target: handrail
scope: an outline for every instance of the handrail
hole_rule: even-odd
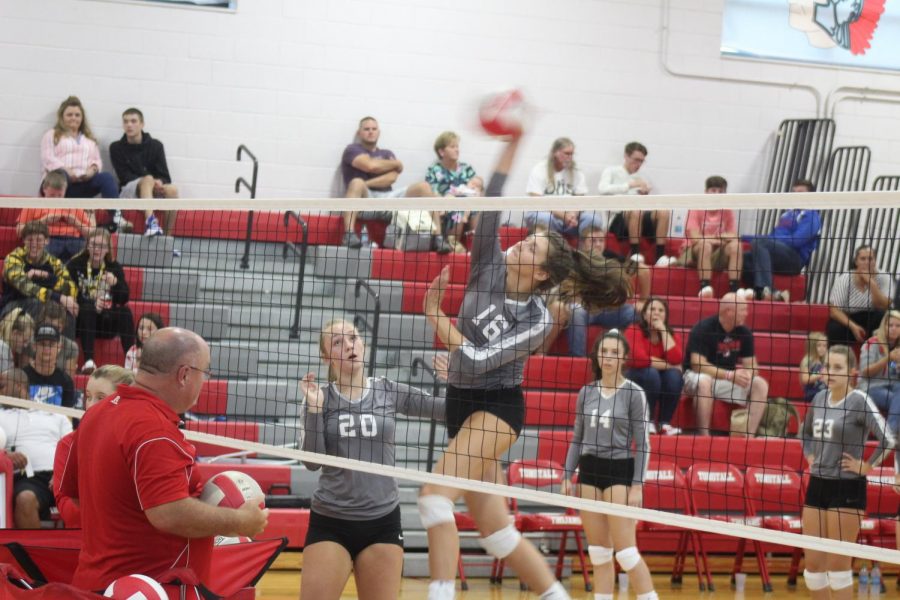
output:
[[[367,294],[374,298],[375,306],[373,319],[371,327],[370,354],[368,368],[368,377],[374,376],[374,372],[380,320],[381,306],[380,294],[373,289],[364,279],[357,279],[355,285],[355,299],[360,297],[361,288],[365,288]],[[355,318],[354,323],[357,323]]]
[[[439,391],[441,386],[441,382],[436,373],[435,369],[427,364],[420,356],[413,359],[411,366],[411,376],[416,377],[420,368],[431,375],[433,379],[432,394],[435,398],[439,395]],[[435,442],[437,421],[433,417],[430,419],[429,436],[427,451],[427,464],[426,466],[427,472],[431,472],[433,467]]]
[[[292,217],[299,225],[302,233],[299,251],[296,245],[285,236],[286,241],[282,253],[283,260],[287,258],[288,249],[290,250],[300,259],[300,267],[297,284],[293,321],[290,330],[289,338],[295,339],[299,337],[301,304],[303,295],[307,253],[308,249],[308,227],[306,221],[297,213],[293,211],[287,211],[284,215],[283,221],[286,231]]]
[[[250,198],[255,199],[256,193],[259,163],[255,155],[244,144],[240,144],[237,149],[236,160],[241,161],[244,152],[253,160],[252,178],[251,179],[252,183],[248,183],[243,177],[238,177],[235,183],[235,193],[239,193],[242,185],[247,188],[250,193]],[[244,252],[240,262],[240,269],[249,269],[249,257],[253,226],[254,210],[248,211]]]

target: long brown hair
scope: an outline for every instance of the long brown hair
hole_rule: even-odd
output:
[[[646,316],[650,309],[653,302],[657,302],[663,305],[665,312],[664,324],[669,335],[674,335],[673,330],[669,324],[669,306],[667,302],[664,298],[657,296],[650,296],[646,301],[643,308],[640,313],[639,326],[644,335],[649,339],[651,334],[650,324],[647,320]]]
[[[623,359],[627,360],[630,354],[630,346],[626,338],[616,329],[612,329],[597,338],[593,346],[592,352],[589,358],[592,370],[595,380],[599,381],[602,377],[602,373],[598,357],[599,351],[603,341],[607,339],[615,339],[621,344],[624,351]]]
[[[555,175],[554,160],[556,152],[564,148],[576,146],[570,138],[564,137],[560,137],[555,140],[552,145],[548,156],[547,167],[548,186],[554,185]],[[573,159],[566,169],[569,179],[574,187],[574,173],[576,168],[576,164]]]
[[[57,120],[54,129],[54,144],[58,143],[61,137],[67,134],[68,131],[64,124],[63,116],[66,109],[70,107],[76,107],[81,110],[82,120],[79,132],[96,143],[96,140],[88,123],[86,112],[79,98],[75,96],[68,96],[60,105],[57,111]]]
[[[631,278],[636,270],[636,265],[628,260],[624,263],[615,259],[608,259],[602,256],[573,250],[566,240],[557,232],[551,231],[546,233],[549,243],[546,263],[540,267],[548,274],[548,278],[538,284],[535,291],[545,291],[559,285],[561,297],[566,300],[578,300],[589,313],[622,305],[630,298],[633,292]]]

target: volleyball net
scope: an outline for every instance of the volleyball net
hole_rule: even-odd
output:
[[[29,400],[0,399],[9,410],[44,410],[77,416],[88,376],[81,371],[89,358],[97,366],[138,362],[145,321],[191,329],[209,341],[212,362],[197,403],[184,417],[186,433],[205,460],[276,460],[304,473],[304,462],[396,477],[412,484],[437,483],[516,499],[523,512],[575,509],[639,519],[639,546],[665,552],[671,526],[761,543],[760,553],[809,548],[900,564],[894,531],[900,497],[895,491],[894,442],[897,424],[890,419],[891,393],[900,397],[890,310],[895,306],[900,193],[655,196],[629,197],[344,200],[130,201],[124,214],[137,228],[110,236],[110,256],[120,264],[128,290],[98,283],[96,266],[89,276],[72,276],[72,289],[81,296],[80,318],[68,311],[55,321],[47,302],[28,302],[30,285],[15,295],[15,269],[33,270],[27,244],[15,234],[19,209],[35,200],[3,202],[5,316],[0,335],[9,348],[9,367],[27,368]],[[450,380],[465,388],[479,377],[498,385],[480,365],[503,365],[517,341],[505,336],[514,313],[538,320],[522,331],[539,330],[521,374],[525,407],[521,434],[501,458],[505,484],[480,482],[431,473],[449,441],[441,403]],[[628,283],[626,303],[597,310],[566,287],[546,286],[539,294],[548,311],[496,304],[499,271],[480,264],[473,275],[472,252],[481,241],[482,254],[499,244],[494,260],[509,263],[506,253],[536,228],[562,229],[566,244],[598,259],[590,268]],[[818,436],[819,450],[887,458],[868,473],[859,538],[853,543],[802,535],[801,515],[810,474],[800,435],[806,422],[806,438]],[[643,474],[642,507],[595,502],[560,493],[576,418],[584,431],[619,430]],[[825,424],[806,419],[817,393],[828,391],[819,343],[850,346],[857,372],[886,356],[885,368],[852,381],[870,399],[852,406],[852,421],[862,434],[824,439]],[[599,342],[613,328],[629,341],[630,355],[623,359],[622,376],[642,385],[645,410],[638,418],[614,407],[631,396],[614,394],[610,412],[578,412],[579,392],[596,388]],[[311,427],[299,381],[310,372],[321,387],[333,379],[340,353],[369,376],[416,388],[383,387],[350,378],[326,397],[321,428]],[[445,373],[446,338],[435,333],[434,295],[440,296],[440,316],[460,331],[479,331],[487,340],[480,364],[452,358]],[[176,225],[162,236],[142,235],[143,209],[178,210]],[[62,211],[93,208],[102,223],[107,201],[41,199],[41,207]],[[666,319],[662,363],[646,353],[661,344],[652,306],[662,304]],[[704,388],[692,355],[701,354],[722,371]],[[483,232],[477,223],[493,210],[503,211],[499,230]],[[73,379],[74,395],[52,375],[52,358]],[[307,476],[290,494],[312,497],[315,479]],[[49,323],[64,335],[54,350],[45,329]],[[6,448],[21,447],[16,430],[6,432]],[[782,256],[772,240],[793,248],[798,257]],[[535,265],[517,265],[519,278],[530,277]],[[124,340],[120,319],[130,318],[132,334]],[[86,356],[84,334],[94,338],[92,356]],[[635,248],[629,236],[636,221],[640,240]],[[637,436],[648,433],[649,451],[644,453]],[[474,322],[468,329],[457,321],[461,311]],[[351,232],[341,210],[355,212]],[[52,219],[49,243],[62,231]],[[506,290],[518,289],[506,270]],[[351,350],[358,331],[361,355]],[[378,399],[359,400],[378,388]]]

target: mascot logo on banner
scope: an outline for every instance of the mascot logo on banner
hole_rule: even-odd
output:
[[[854,55],[863,55],[871,47],[870,43],[884,10],[885,0],[789,0],[790,8],[790,25],[796,29],[805,32],[811,45],[818,48],[832,48],[839,47],[849,51]]]

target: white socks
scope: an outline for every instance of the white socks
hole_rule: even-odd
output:
[[[658,596],[655,590],[646,593],[637,595],[636,600],[658,600]]]
[[[613,600],[614,597],[613,594],[609,594],[595,593],[594,596],[594,600]]]
[[[561,583],[557,581],[553,585],[540,595],[540,600],[572,600]]]
[[[428,594],[428,600],[454,600],[455,596],[455,580],[432,580],[429,585]]]

